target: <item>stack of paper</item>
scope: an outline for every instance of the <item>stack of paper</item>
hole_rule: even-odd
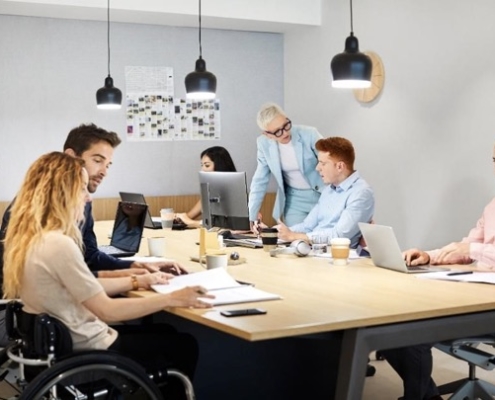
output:
[[[208,293],[215,296],[216,299],[202,298],[202,300],[213,305],[218,305],[271,300],[280,299],[280,296],[257,289],[249,285],[241,284],[231,277],[225,269],[221,268],[179,276],[172,279],[165,285],[152,285],[152,289],[159,293],[166,294],[186,287],[199,285],[206,289]]]

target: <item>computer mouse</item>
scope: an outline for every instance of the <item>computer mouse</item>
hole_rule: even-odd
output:
[[[224,230],[218,234],[222,236],[223,236],[224,239],[232,239],[233,237],[233,235],[231,231],[229,230]]]

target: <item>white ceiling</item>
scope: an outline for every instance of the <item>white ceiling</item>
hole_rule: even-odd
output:
[[[202,0],[202,26],[207,28],[243,30],[266,32],[284,32],[303,27],[313,27],[321,25],[321,0]],[[112,0],[111,5],[111,21],[147,24],[194,27],[198,25],[198,0]],[[56,18],[92,20],[106,20],[107,16],[106,10],[107,0],[0,0],[0,14]]]

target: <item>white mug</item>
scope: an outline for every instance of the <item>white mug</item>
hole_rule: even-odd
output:
[[[228,258],[227,254],[208,254],[205,256],[206,260],[206,267],[208,270],[218,268],[227,268],[228,264]]]
[[[148,243],[148,245],[149,255],[153,257],[164,257],[165,255],[165,238],[163,237],[151,237],[147,239]]]

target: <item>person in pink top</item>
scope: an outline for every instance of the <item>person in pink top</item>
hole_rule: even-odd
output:
[[[439,249],[428,251],[423,251],[415,248],[408,250],[403,253],[406,261],[408,265],[438,264],[469,264],[476,262],[478,268],[485,269],[495,269],[495,199],[493,199],[485,208],[475,227],[469,232],[468,236],[464,238],[459,242],[453,242]]]
[[[407,264],[412,266],[428,264],[467,264],[476,263],[476,267],[482,269],[495,269],[495,197],[485,208],[475,227],[471,229],[468,235],[459,242],[453,242],[439,249],[425,251],[415,248],[402,252]],[[431,376],[433,365],[433,360],[431,351],[432,343],[414,346],[380,351],[381,355],[386,359],[403,380],[404,392],[403,400],[432,400],[441,399],[436,385]],[[495,148],[494,150],[493,160],[495,163]]]

